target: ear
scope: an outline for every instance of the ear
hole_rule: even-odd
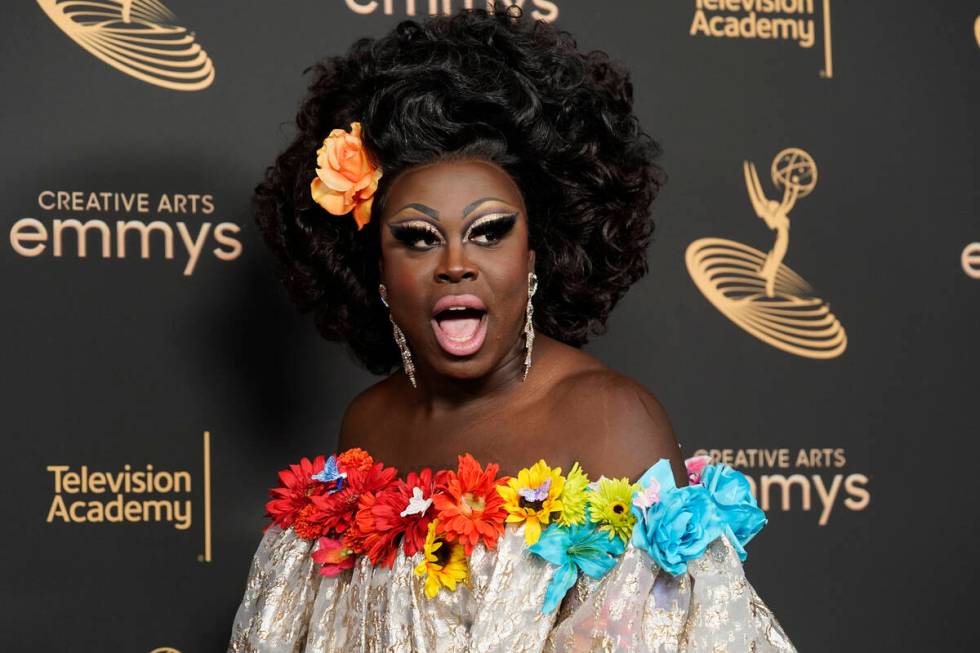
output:
[[[528,273],[533,272],[535,264],[536,258],[536,252],[532,249],[528,249]]]
[[[384,267],[383,256],[379,256],[378,261],[379,280],[384,278]]]

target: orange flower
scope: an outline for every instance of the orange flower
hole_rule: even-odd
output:
[[[341,128],[332,130],[317,153],[316,177],[311,181],[311,191],[314,201],[332,215],[344,215],[352,211],[359,230],[369,222],[372,202],[382,171],[371,164],[361,138],[361,124],[353,121],[350,134]]]
[[[373,457],[363,449],[354,447],[347,450],[337,456],[337,462],[342,472],[354,469],[361,471],[368,471],[373,466],[374,462]]]
[[[296,534],[301,538],[305,540],[314,540],[321,536],[324,529],[323,524],[323,513],[311,502],[301,510],[293,522],[292,526]]]
[[[446,471],[433,498],[439,522],[439,532],[449,541],[463,544],[467,557],[471,554],[476,543],[481,540],[488,549],[494,549],[497,541],[504,530],[504,521],[507,515],[503,499],[496,490],[497,484],[507,478],[496,479],[496,474],[500,467],[495,464],[487,464],[485,471],[469,453],[458,457],[458,472]]]

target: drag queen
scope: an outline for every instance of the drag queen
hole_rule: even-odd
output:
[[[637,123],[628,71],[601,52],[581,53],[569,34],[511,9],[506,12],[467,11],[423,22],[405,21],[381,39],[359,39],[345,55],[319,63],[298,115],[296,139],[269,170],[256,192],[257,221],[280,266],[281,280],[300,309],[311,312],[323,337],[345,342],[364,366],[385,378],[359,394],[346,409],[336,450],[305,458],[281,471],[266,508],[269,521],[253,561],[227,650],[318,653],[677,651],[794,651],[786,633],[743,574],[746,546],[766,522],[742,473],[702,458],[684,459],[662,405],[643,387],[580,350],[591,335],[602,333],[612,308],[647,269],[652,204],[665,178],[655,160],[660,147]]]

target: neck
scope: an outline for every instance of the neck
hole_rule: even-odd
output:
[[[496,402],[523,390],[529,390],[535,370],[529,371],[526,383],[522,380],[524,375],[525,341],[522,334],[495,368],[485,375],[475,378],[457,378],[438,373],[429,366],[417,364],[415,374],[418,387],[413,390],[418,405],[429,415]],[[535,363],[547,347],[544,336],[539,334],[535,337],[534,358]]]

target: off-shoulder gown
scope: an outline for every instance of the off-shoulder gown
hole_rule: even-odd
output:
[[[667,460],[660,460],[636,483],[589,480],[577,465],[566,475],[542,462],[515,477],[495,478],[496,465],[465,468],[460,456],[460,469],[399,478],[360,449],[304,461],[280,473],[281,484],[266,507],[274,521],[263,534],[249,571],[244,595],[233,624],[228,652],[323,653],[481,653],[719,651],[796,651],[781,625],[744,575],[745,544],[766,523],[742,474],[727,466],[689,459],[690,486],[675,488]]]

